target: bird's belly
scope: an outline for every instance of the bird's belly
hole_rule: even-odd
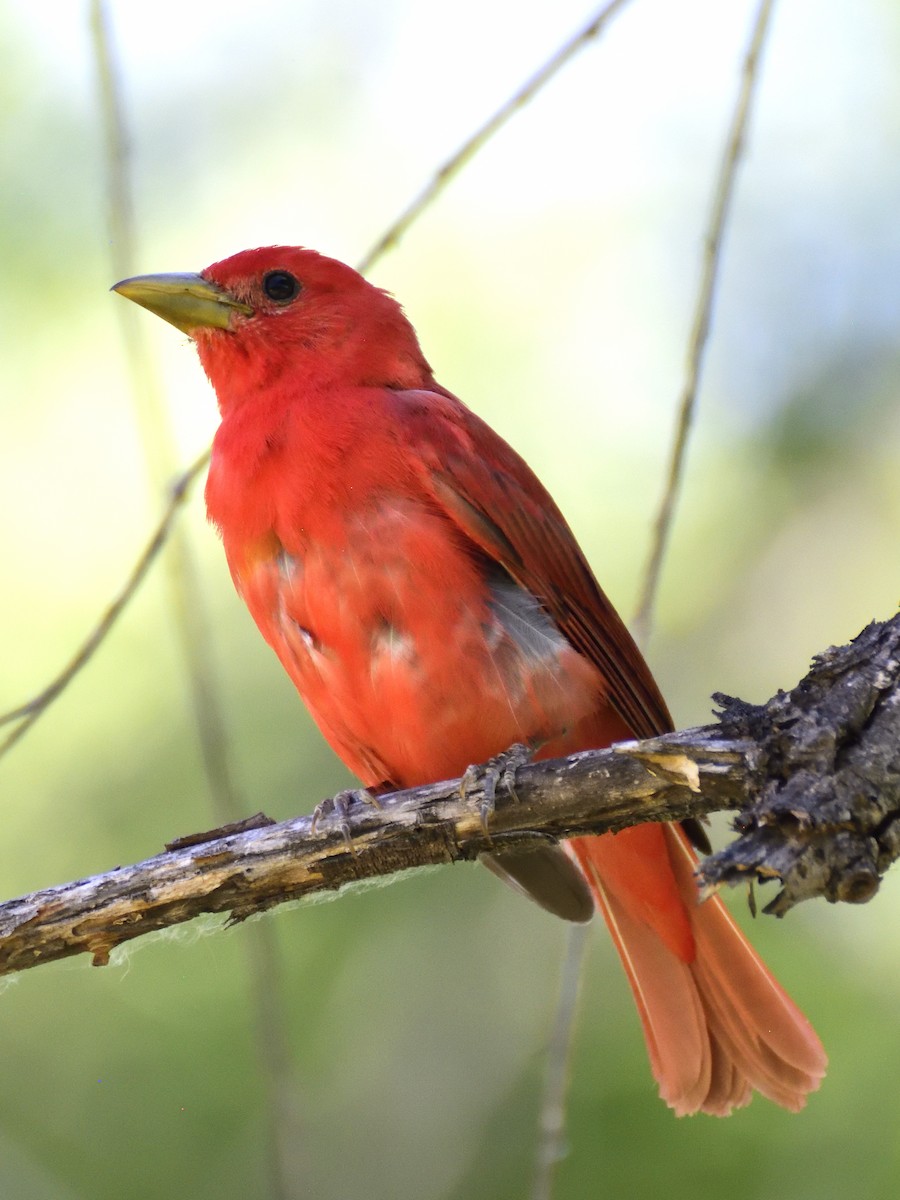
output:
[[[481,762],[516,742],[567,749],[571,734],[597,709],[602,689],[597,670],[570,646],[536,602],[497,567],[472,556],[443,517],[413,505],[394,501],[381,505],[323,539],[257,564],[238,584],[250,608],[325,735],[341,758],[368,786],[388,781],[402,787],[459,775],[470,762]]]

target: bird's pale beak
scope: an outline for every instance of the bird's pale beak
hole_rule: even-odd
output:
[[[234,313],[252,315],[254,310],[250,305],[238,300],[222,288],[195,274],[158,274],[130,278],[113,285],[112,290],[142,306],[189,335],[198,328],[230,329]]]

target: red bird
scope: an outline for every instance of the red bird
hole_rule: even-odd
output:
[[[498,435],[435,380],[411,325],[394,299],[345,265],[304,248],[271,247],[238,253],[195,275],[148,276],[122,281],[115,289],[191,335],[217,396],[222,419],[213,444],[206,496],[209,516],[220,531],[235,585],[334,750],[368,788],[381,792],[454,777],[520,742],[547,758],[670,730],[669,711],[633,640],[597,583],[558,507],[527,465]],[[702,1111],[722,1116],[749,1102],[753,1089],[796,1111],[825,1074],[826,1056],[810,1025],[755,954],[717,897],[699,904],[688,837],[678,825],[644,825],[614,834],[573,840],[564,847],[496,857],[488,864],[560,918],[587,921],[597,906],[605,917],[631,983],[661,1096],[679,1115]]]

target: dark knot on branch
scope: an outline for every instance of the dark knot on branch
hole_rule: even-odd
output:
[[[702,863],[700,874],[705,887],[733,884],[743,878],[780,879],[784,887],[765,910],[782,917],[796,903],[815,896],[852,903],[867,902],[877,892],[883,872],[900,854],[900,615],[889,621],[871,624],[849,645],[828,650],[814,659],[810,673],[789,693],[780,692],[762,707],[719,695],[721,729],[728,737],[755,745],[748,783],[755,797],[734,822],[740,839]]]

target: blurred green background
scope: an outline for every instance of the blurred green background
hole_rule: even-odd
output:
[[[706,721],[714,689],[759,701],[801,676],[811,654],[892,613],[898,599],[900,240],[900,11],[893,0],[843,5],[785,0],[777,10],[727,246],[698,423],[649,657],[680,725]],[[481,155],[373,275],[403,300],[439,377],[514,443],[556,495],[616,604],[632,613],[673,420],[708,203],[753,5],[712,0],[639,0]],[[298,241],[355,262],[457,144],[588,16],[585,4],[320,0],[264,3],[110,3],[130,131],[139,241],[135,271],[191,270],[250,245]],[[425,873],[333,902],[273,913],[263,930],[277,945],[281,986],[261,985],[286,1021],[280,1105],[287,1119],[292,1197],[442,1200],[528,1195],[543,1062],[565,936],[559,925],[473,867]],[[3,7],[0,430],[0,710],[26,700],[60,668],[120,584],[159,513],[163,497],[148,488],[113,298],[102,129],[86,3],[14,0]],[[132,947],[101,972],[78,960],[26,973],[0,995],[0,1195],[30,1198],[270,1197],[268,1113],[272,1083],[260,1066],[255,931],[207,921]],[[675,1120],[655,1095],[632,1002],[604,930],[596,929],[583,989],[567,1156],[559,1168],[557,1198],[893,1196],[900,1167],[898,876],[867,909],[815,907],[755,923],[751,936],[818,1028],[832,1059],[828,1079],[800,1117],[760,1101],[728,1120]],[[171,837],[213,824],[163,572],[156,570],[88,670],[1,765],[0,890],[8,897],[149,856]],[[197,495],[184,519],[197,557],[232,765],[244,810],[291,816],[347,783],[237,599]],[[146,315],[145,334],[161,374],[183,465],[210,441],[215,403],[185,339]]]

